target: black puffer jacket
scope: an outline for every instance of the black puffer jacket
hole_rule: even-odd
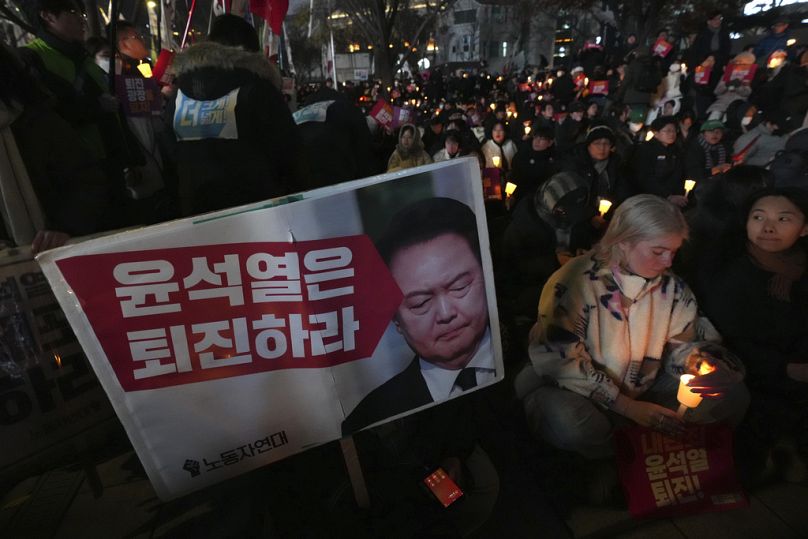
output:
[[[175,101],[168,107],[168,117],[177,140],[178,193],[182,215],[192,215],[259,201],[298,191],[302,164],[298,129],[280,91],[271,81],[274,74],[269,62],[260,54],[211,42],[195,45],[177,56],[173,65],[180,90]]]
[[[654,194],[663,197],[684,194],[684,185],[683,180],[684,166],[680,151],[676,145],[665,146],[656,139],[639,144],[632,158],[632,170],[636,189],[641,193]]]

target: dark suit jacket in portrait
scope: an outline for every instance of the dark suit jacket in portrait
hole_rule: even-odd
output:
[[[346,435],[389,417],[432,403],[433,399],[425,380],[421,374],[419,360],[417,355],[405,369],[375,389],[366,396],[361,401],[342,423],[342,434]]]

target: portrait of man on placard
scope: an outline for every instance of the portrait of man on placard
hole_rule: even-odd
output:
[[[467,205],[450,198],[428,198],[413,203],[395,214],[376,245],[404,297],[394,317],[393,323],[412,351],[413,356],[406,368],[369,393],[346,418],[342,425],[343,434],[350,433],[387,418],[435,402],[444,401],[472,388],[493,381],[496,375],[485,287],[475,215]]]

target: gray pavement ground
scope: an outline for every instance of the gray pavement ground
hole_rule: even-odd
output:
[[[283,506],[281,515],[271,507],[274,497],[263,495],[272,490],[282,498],[297,494],[280,492],[278,482],[296,474],[294,467],[281,474],[268,473],[252,474],[167,503],[159,501],[131,451],[127,451],[95,467],[103,489],[97,498],[86,473],[80,468],[60,468],[22,481],[3,497],[0,507],[0,537],[18,539],[46,537],[65,538],[249,537],[386,537],[379,530],[363,533],[342,523],[329,522],[339,510],[338,502],[330,501],[331,514],[311,514],[318,506],[305,504],[298,507],[300,515]],[[768,539],[808,537],[808,486],[777,483],[750,492],[750,507],[741,509],[664,520],[633,520],[625,509],[576,505],[561,520],[543,497],[529,473],[520,474],[517,466],[505,468],[500,506],[507,510],[497,512],[477,537],[536,537],[693,539],[752,538]],[[324,448],[318,458],[334,457],[334,451]],[[312,491],[313,498],[323,494]]]

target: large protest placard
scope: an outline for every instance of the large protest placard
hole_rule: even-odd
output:
[[[287,199],[241,207],[128,232],[47,252],[38,259],[160,497],[166,500],[234,476],[365,427],[406,415],[500,380],[504,373],[479,168],[475,159],[461,159],[324,188]]]
[[[3,474],[14,474],[22,462],[52,460],[63,443],[115,417],[108,400],[89,365],[39,266],[26,249],[16,253],[7,250],[0,254],[0,438],[2,442],[0,453],[0,468]]]

